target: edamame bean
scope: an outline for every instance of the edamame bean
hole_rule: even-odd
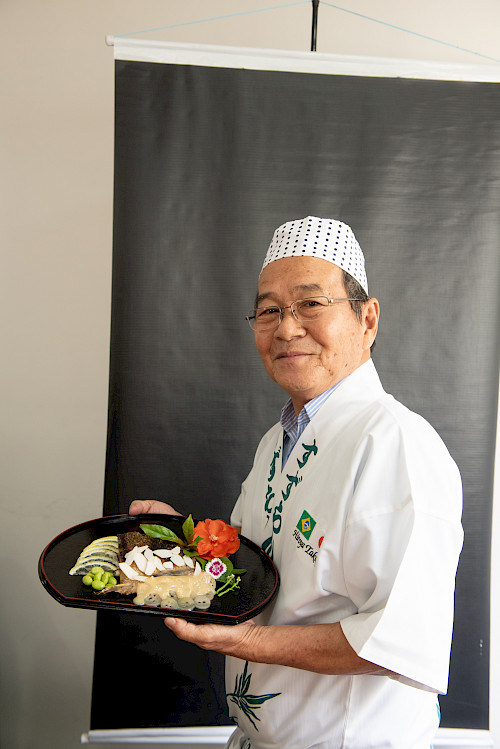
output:
[[[82,579],[83,584],[92,588],[97,591],[101,591],[108,587],[117,585],[117,580],[113,574],[108,571],[104,571],[102,567],[96,566],[91,569],[90,573],[87,573]]]

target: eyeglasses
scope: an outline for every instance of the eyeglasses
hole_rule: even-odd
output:
[[[252,329],[257,332],[268,331],[277,328],[281,323],[284,317],[285,310],[289,309],[296,320],[301,323],[307,323],[318,320],[332,304],[348,301],[360,301],[350,298],[343,298],[333,299],[321,296],[293,301],[290,305],[283,307],[276,305],[264,307],[257,307],[245,317]]]

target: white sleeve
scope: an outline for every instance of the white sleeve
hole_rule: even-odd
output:
[[[453,622],[455,576],[463,538],[461,523],[461,483],[458,470],[436,434],[423,433],[406,436],[396,450],[392,440],[378,451],[372,445],[357,486],[344,538],[343,565],[347,589],[358,611],[341,622],[343,632],[358,656],[397,673],[397,679],[410,685],[441,693],[446,693]]]

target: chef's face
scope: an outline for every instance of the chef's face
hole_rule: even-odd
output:
[[[276,329],[254,332],[257,348],[270,377],[290,395],[297,415],[306,403],[331,387],[356,369],[370,358],[370,347],[376,336],[380,306],[375,298],[362,304],[363,309],[361,320],[357,318],[348,301],[329,305],[318,320],[298,322],[289,309],[285,310],[284,318]],[[347,298],[342,279],[342,269],[328,261],[313,257],[289,257],[273,261],[264,268],[259,279],[257,303],[259,307],[274,305],[287,306],[296,300],[316,296],[325,296],[329,298]]]

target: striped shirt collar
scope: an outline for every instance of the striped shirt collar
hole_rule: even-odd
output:
[[[296,416],[291,397],[282,408],[280,422],[284,432],[283,439],[282,468],[285,465],[291,452],[305,428],[340,383],[340,382],[305,404],[298,417]]]
[[[340,382],[305,404],[298,417],[296,416],[291,397],[282,408],[280,421],[281,425],[288,434],[295,429],[307,424],[316,414],[329,397],[338,386]]]

